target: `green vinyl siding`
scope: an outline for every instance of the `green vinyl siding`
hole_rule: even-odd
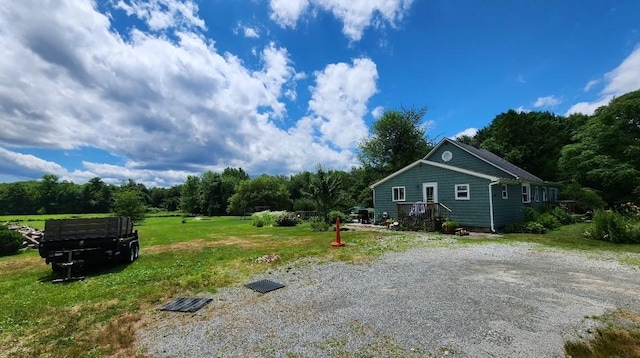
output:
[[[490,180],[422,163],[410,169],[377,185],[374,190],[375,219],[379,221],[384,211],[392,218],[397,218],[396,202],[392,201],[392,187],[405,187],[405,193],[406,203],[423,201],[423,183],[437,182],[438,201],[452,210],[451,219],[457,221],[461,226],[478,227],[490,227],[490,215],[488,195]],[[456,184],[469,184],[469,200],[455,200],[455,188]]]
[[[522,201],[521,184],[507,184],[508,199],[502,199],[502,184],[497,184],[492,187],[493,194],[494,214],[494,227],[498,230],[511,223],[523,221],[524,215],[524,211]]]
[[[439,163],[466,169],[472,171],[501,178],[507,178],[511,176],[505,172],[467,152],[450,143],[446,142],[431,155],[431,156],[425,159]],[[442,153],[446,151],[452,152],[452,158],[446,163],[442,158]]]

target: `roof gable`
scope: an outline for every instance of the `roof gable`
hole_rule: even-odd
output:
[[[539,182],[545,182],[542,179],[513,164],[498,156],[486,150],[477,148],[448,138],[444,138],[423,158],[428,161],[432,156],[435,153],[446,143],[450,144],[475,157],[493,167],[498,169],[507,175],[511,179]]]
[[[395,177],[404,173],[421,164],[437,167],[453,171],[460,173],[477,177],[485,179],[492,181],[497,181],[500,179],[494,176],[488,175],[457,167],[435,162],[423,159],[421,159],[391,174],[370,186],[372,189],[381,184]]]

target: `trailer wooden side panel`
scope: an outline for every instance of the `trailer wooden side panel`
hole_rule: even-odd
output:
[[[42,242],[53,241],[76,240],[95,238],[118,238],[132,235],[133,229],[133,225],[131,219],[127,217],[105,217],[105,218],[71,219],[47,220],[45,223],[45,233]]]

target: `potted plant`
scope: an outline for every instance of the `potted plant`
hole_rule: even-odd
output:
[[[452,220],[447,220],[442,223],[442,232],[446,234],[450,234],[454,233],[455,229],[458,227],[458,223]]]

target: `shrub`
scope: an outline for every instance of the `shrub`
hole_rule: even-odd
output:
[[[596,209],[604,208],[606,204],[602,198],[592,189],[581,187],[579,183],[574,182],[565,186],[560,194],[560,199],[567,199],[577,201],[576,210],[582,213]]]
[[[525,231],[525,223],[523,222],[514,222],[516,223],[511,223],[505,226],[504,231],[507,233],[524,233]]]
[[[615,243],[636,243],[640,242],[640,230],[635,223],[619,213],[613,212],[607,212],[603,210],[596,210],[594,213],[593,223],[590,232],[592,238]]]
[[[252,225],[257,227],[270,226],[274,224],[275,220],[279,215],[283,213],[283,212],[262,211],[262,212],[253,213],[251,217],[252,219]]]
[[[564,206],[558,206],[554,208],[550,212],[562,225],[566,225],[570,224],[575,223],[575,219]]]
[[[280,214],[276,219],[275,222],[275,226],[286,227],[296,226],[299,222],[299,221],[295,214],[287,212],[287,213]]]
[[[342,212],[335,210],[331,211],[328,215],[329,220],[331,224],[335,224],[337,219],[335,218],[340,217],[340,222],[343,223],[347,223],[351,222],[351,220],[350,216]]]
[[[538,216],[535,222],[538,223],[548,230],[552,230],[557,228],[561,226],[560,222],[559,221],[556,217],[549,213],[543,213]]]
[[[324,221],[324,219],[318,216],[315,216],[310,219],[311,230],[320,232],[329,230],[330,225]]]
[[[539,234],[543,234],[546,232],[546,228],[541,224],[537,222],[529,222],[525,223],[525,231],[526,233]]]
[[[507,225],[504,230],[507,233],[525,233],[540,234],[544,234],[546,231],[545,227],[541,224],[537,222],[518,222],[512,223]]]
[[[20,249],[23,239],[22,235],[18,232],[10,230],[0,230],[0,256],[3,256],[15,254]],[[0,226],[5,227],[1,225]]]
[[[524,220],[525,222],[529,222],[536,221],[540,215],[540,212],[539,212],[535,209],[528,207],[524,209]]]

